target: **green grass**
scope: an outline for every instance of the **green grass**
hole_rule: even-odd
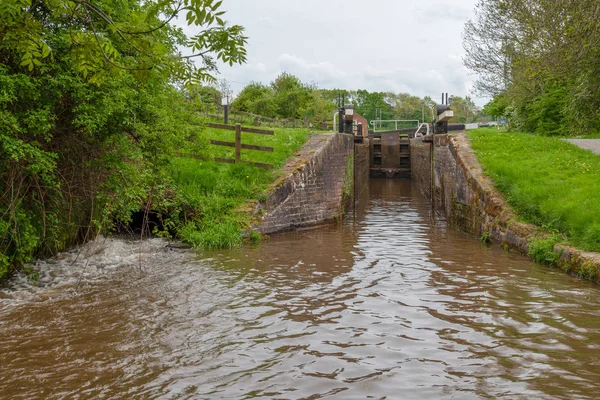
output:
[[[493,129],[479,129],[467,133],[485,172],[491,177],[497,187],[506,197],[509,203],[523,220],[565,235],[572,245],[587,251],[600,251],[600,157],[557,138],[537,136],[523,133],[503,133]]]
[[[275,170],[266,170],[247,164],[225,164],[212,161],[213,157],[235,158],[233,148],[210,145],[206,145],[210,139],[235,142],[235,132],[208,128],[199,136],[204,146],[192,145],[181,152],[192,154],[199,149],[203,149],[200,154],[205,155],[205,160],[185,157],[174,158],[170,170],[182,201],[186,220],[178,231],[178,236],[183,240],[203,249],[229,248],[239,246],[242,242],[241,230],[249,227],[251,217],[246,213],[240,212],[239,208],[250,201],[265,198],[269,186],[280,173],[280,169],[291,156],[302,147],[309,134],[307,129],[274,129],[275,136],[242,133],[242,143],[273,147],[275,151],[271,153],[246,150],[242,150],[242,161],[249,161],[272,164]],[[254,234],[250,238],[255,242],[258,236]]]
[[[242,150],[241,157],[243,161],[250,161],[271,164],[278,168],[285,164],[285,161],[290,157],[301,147],[308,137],[309,131],[306,129],[286,129],[263,127],[259,129],[274,130],[276,135],[271,136],[267,135],[248,133],[242,133],[242,143],[246,144],[273,147],[275,151],[271,153],[259,151],[247,150]],[[213,139],[224,141],[235,142],[235,132],[231,131],[208,128],[200,135],[207,140]],[[212,157],[235,158],[235,152],[234,148],[210,145],[210,153]]]

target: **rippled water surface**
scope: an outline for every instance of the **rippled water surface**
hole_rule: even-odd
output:
[[[436,399],[440,398],[597,399],[600,392],[600,288],[493,247],[485,247],[476,239],[457,233],[432,217],[428,205],[409,181],[373,181],[369,196],[344,225],[276,236],[258,246],[200,255],[167,247],[160,239],[137,242],[105,238],[37,266],[41,274],[36,287],[23,277],[15,277],[0,293],[0,399],[152,399],[243,398]]]

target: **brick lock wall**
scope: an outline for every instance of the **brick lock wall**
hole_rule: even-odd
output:
[[[277,183],[262,206],[264,214],[260,223],[255,229],[263,234],[269,234],[287,231],[310,226],[333,220],[341,216],[342,210],[342,196],[348,158],[352,155],[353,145],[353,136],[344,134],[311,135],[295,161],[300,163],[295,169]]]
[[[434,138],[434,180],[433,184],[434,192],[434,204],[436,210],[442,210],[448,221],[451,225],[459,228],[463,231],[469,233],[479,236],[481,235],[481,216],[478,211],[478,205],[473,192],[469,190],[466,176],[460,166],[458,162],[455,150],[450,139],[450,135],[436,135]]]

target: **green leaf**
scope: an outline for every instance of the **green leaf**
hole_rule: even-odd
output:
[[[51,51],[49,46],[47,44],[43,43],[42,48],[42,57],[45,58],[49,55],[50,55]]]

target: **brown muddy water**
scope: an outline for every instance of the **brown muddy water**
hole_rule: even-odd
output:
[[[530,262],[527,258],[482,245],[478,240],[447,228],[444,222],[432,217],[428,204],[408,181],[373,181],[369,195],[357,212],[342,225],[277,236],[257,246],[198,255],[190,251],[167,249],[166,242],[156,239],[139,242],[106,238],[36,266],[41,271],[37,286],[18,276],[0,290],[0,399],[201,399],[205,398],[352,399],[381,398],[393,399],[488,398],[527,399],[597,399],[600,392],[600,288]]]

